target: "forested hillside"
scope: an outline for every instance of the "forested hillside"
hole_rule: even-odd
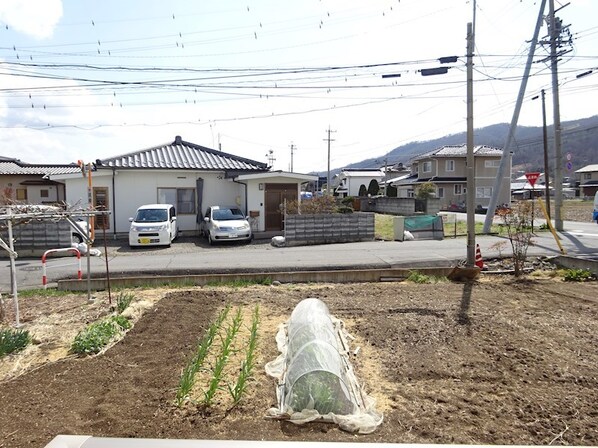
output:
[[[562,123],[562,152],[564,158],[570,152],[573,166],[572,172],[588,164],[598,164],[598,115],[593,117]],[[544,159],[542,127],[521,127],[517,129],[511,149],[513,153],[513,171],[544,171]],[[410,160],[414,157],[444,145],[464,144],[466,140],[466,132],[449,135],[433,140],[412,142],[394,149],[385,156],[366,159],[347,166],[344,168],[371,168],[383,166],[382,160],[386,157],[389,165],[399,163],[410,164]],[[505,123],[481,128],[475,130],[474,145],[487,145],[502,148],[505,143],[509,125]],[[553,129],[550,125],[547,130],[548,138],[548,150],[551,171],[554,164],[554,150]],[[567,176],[567,170],[563,167],[564,176]]]

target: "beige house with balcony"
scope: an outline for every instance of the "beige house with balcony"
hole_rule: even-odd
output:
[[[464,208],[466,203],[467,183],[467,148],[465,144],[444,146],[416,157],[411,162],[411,174],[392,183],[398,190],[398,197],[414,197],[419,186],[428,182],[434,184],[436,191],[436,197],[440,199],[440,206],[441,210]],[[497,148],[481,145],[474,147],[474,159],[475,201],[476,207],[487,207],[493,193],[494,185],[503,151]],[[512,160],[511,153],[509,153],[504,177],[501,183],[498,199],[498,204],[510,204],[510,177]]]

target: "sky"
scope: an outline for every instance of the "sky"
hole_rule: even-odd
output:
[[[90,162],[172,142],[178,134],[186,141],[272,165],[272,169],[302,173],[323,172],[374,157],[383,165],[385,155],[397,147],[413,141],[423,141],[466,131],[466,40],[468,23],[475,21],[474,80],[474,128],[511,121],[541,1],[537,0],[305,0],[298,1],[252,0],[192,1],[186,0],[1,0],[0,5],[0,156],[17,158],[27,163],[53,163]],[[595,115],[598,102],[598,0],[572,0],[556,13],[569,28],[571,38],[559,63],[560,114],[562,122]],[[546,42],[538,44],[519,121],[521,125],[542,126],[541,102],[531,99],[545,88],[549,125],[552,121],[551,79]],[[427,75],[426,69],[447,68],[447,74]],[[457,62],[440,64],[439,57],[458,56]],[[539,35],[542,40],[548,33],[545,23]],[[557,9],[567,3],[554,0]]]

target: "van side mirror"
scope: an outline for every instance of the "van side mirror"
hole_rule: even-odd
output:
[[[129,217],[128,221],[129,219],[129,222],[133,222],[134,217],[133,219],[133,217]]]

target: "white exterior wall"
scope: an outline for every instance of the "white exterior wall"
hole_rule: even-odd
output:
[[[196,188],[196,179],[200,178],[204,179],[202,208],[201,213],[205,213],[207,207],[218,204],[225,205],[238,205],[244,208],[244,187],[227,179],[223,179],[223,172],[201,172],[164,170],[166,171],[116,170],[114,182],[115,197],[112,190],[112,170],[101,170],[92,174],[92,187],[108,187],[109,209],[113,214],[110,218],[110,232],[125,233],[129,230],[129,217],[134,216],[136,210],[140,205],[156,203],[158,199],[158,188]],[[66,180],[67,202],[73,206],[79,201],[83,207],[87,207],[87,179],[80,176]],[[179,214],[177,209],[178,228],[182,232],[196,232],[199,226],[196,222],[196,214]],[[112,226],[116,219],[116,229]]]

